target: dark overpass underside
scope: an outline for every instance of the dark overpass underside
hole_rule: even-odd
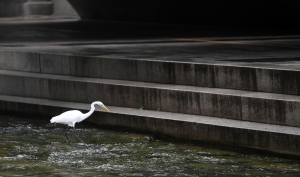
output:
[[[190,24],[203,25],[223,26],[244,27],[265,28],[288,29],[300,29],[299,21],[300,13],[300,1],[296,0],[287,0],[283,1],[265,0],[260,1],[256,0],[231,0],[227,1],[221,0],[174,0],[172,1],[164,0],[85,0],[68,0],[80,15],[83,19],[91,19],[115,21],[141,22],[162,23]]]

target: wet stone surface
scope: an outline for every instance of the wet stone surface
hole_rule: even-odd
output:
[[[64,126],[49,124],[49,119],[42,119],[38,117],[26,118],[7,116],[0,116],[0,176],[99,176],[299,176],[300,162],[299,160],[290,159],[264,155],[232,148],[200,145],[183,144],[160,140],[154,140],[151,135],[139,134],[130,132],[106,130],[82,123],[77,125],[77,133],[85,143],[78,143],[77,139],[70,135],[71,142],[67,143],[63,133],[66,127]]]

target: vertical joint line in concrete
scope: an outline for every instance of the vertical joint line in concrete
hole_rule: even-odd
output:
[[[215,68],[217,68],[213,65],[211,66],[212,68],[212,72],[211,70],[212,74],[212,78],[211,76],[212,80],[212,86],[214,89],[216,84],[215,83]]]
[[[39,73],[42,73],[41,63],[41,59],[40,55],[42,54],[38,53],[38,57],[39,67]]]

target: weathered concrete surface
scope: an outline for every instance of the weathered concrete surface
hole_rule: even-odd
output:
[[[37,1],[31,1],[24,3],[23,10],[24,10],[23,15],[27,16],[34,15],[52,15],[53,13],[53,4],[52,0],[41,0]]]
[[[16,63],[22,63],[35,62],[25,67],[29,71],[28,67],[32,67],[32,72],[39,72],[57,74],[68,74],[78,76],[107,78],[112,79],[123,79],[137,81],[189,85],[257,91],[300,95],[298,72],[300,68],[299,58],[300,54],[300,31],[287,31],[251,29],[174,25],[121,23],[67,20],[49,20],[42,23],[38,20],[32,20],[28,22],[20,21],[0,21],[0,52],[0,62],[12,62],[4,65],[0,65],[1,69],[21,70],[23,66],[18,67]],[[32,55],[41,58],[31,60]],[[40,65],[41,61],[41,68],[34,67]],[[4,58],[12,58],[8,61]],[[114,65],[114,69],[109,68]]]
[[[0,0],[0,17],[14,17],[25,18],[38,17],[42,16],[48,18],[52,16],[68,17],[72,17],[79,18],[79,17],[77,13],[70,4],[67,0]]]
[[[0,17],[9,17],[22,16],[23,14],[23,3],[27,1],[28,0],[0,0]]]
[[[5,70],[10,70],[54,74],[113,79],[124,80],[170,84],[198,86],[204,87],[219,88],[253,91],[266,92],[282,94],[300,95],[300,68],[296,61],[293,61],[294,65],[283,62],[281,66],[269,63],[261,66],[257,64],[233,62],[224,62],[212,61],[210,62],[202,60],[192,62],[183,60],[177,61],[164,61],[149,59],[134,59],[114,58],[98,56],[79,56],[71,54],[51,54],[40,52],[0,51],[0,69]]]
[[[131,128],[136,130],[145,131],[157,134],[162,134],[187,141],[200,141],[223,144],[245,146],[253,148],[257,148],[275,152],[300,156],[300,128],[282,126],[241,121],[218,118],[171,113],[156,111],[142,110],[110,106],[108,106],[111,112],[105,112],[100,109],[93,114],[87,121],[106,126],[110,126]],[[37,115],[50,117],[59,114],[64,111],[72,109],[78,109],[87,112],[90,108],[90,104],[56,101],[45,99],[40,99],[8,96],[0,95],[0,111],[3,113],[17,113],[23,115]]]
[[[0,70],[0,87],[0,94],[7,95],[48,99],[63,101],[67,101],[89,103],[97,99],[102,101],[109,105],[136,108],[145,107],[146,109],[155,110],[159,109],[163,111],[216,117],[266,123],[300,127],[300,121],[299,117],[300,109],[300,96],[285,95],[259,92],[243,91],[227,89],[221,89],[201,87],[151,83],[128,81],[105,79],[66,76],[46,74],[39,74]]]
[[[53,13],[53,4],[52,0],[0,0],[0,17],[13,17],[22,16],[43,15],[52,15]]]
[[[92,101],[100,100],[111,106],[118,106],[120,111],[113,114],[104,113],[103,123],[94,118],[90,119],[99,124],[132,127],[143,129],[189,140],[200,140],[256,147],[289,154],[298,154],[299,142],[298,128],[299,124],[299,83],[298,79],[299,65],[299,32],[189,26],[80,21],[50,20],[38,24],[36,19],[29,22],[19,21],[0,22],[0,66],[2,70],[0,76],[0,94],[7,94],[0,99],[5,112],[20,111],[19,113],[38,112],[47,115],[58,114],[75,104],[82,108]],[[140,106],[155,110],[161,108],[162,112],[151,111],[141,117],[132,113],[138,113]],[[186,120],[191,121],[185,116],[191,116],[204,122],[194,122],[190,125]],[[283,127],[273,124],[290,125]],[[14,95],[19,97],[8,97],[7,95]],[[28,104],[27,100],[36,101]],[[260,91],[271,92],[275,93],[264,93]],[[255,123],[263,122],[268,124]]]

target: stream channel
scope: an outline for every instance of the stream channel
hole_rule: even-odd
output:
[[[168,176],[172,177],[195,176],[268,176],[272,177],[279,176],[300,176],[300,160],[280,157],[243,149],[223,146],[180,143],[169,140],[158,139],[151,135],[121,130],[112,130],[100,128],[89,124],[82,123],[76,124],[77,134],[85,143],[79,143],[77,139],[70,134],[70,143],[67,142],[64,133],[66,126],[57,124],[50,124],[48,119],[43,119],[38,117],[26,118],[0,115],[0,176],[41,176],[45,177],[52,176],[75,176],[156,176]]]

